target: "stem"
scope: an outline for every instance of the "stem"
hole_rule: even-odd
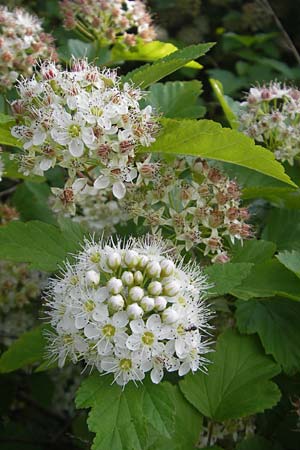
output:
[[[12,193],[16,190],[19,183],[7,189],[0,192],[0,198],[3,197],[4,197]]]
[[[268,0],[260,0],[263,7],[267,8],[266,9],[272,17],[278,28],[284,37],[288,47],[293,54],[298,64],[300,65],[300,55],[292,40],[287,32],[284,27],[278,16],[276,14],[273,8],[270,4]]]

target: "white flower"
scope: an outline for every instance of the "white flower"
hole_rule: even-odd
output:
[[[202,299],[207,287],[199,268],[184,265],[176,260],[171,259],[161,243],[156,241],[131,239],[126,244],[101,241],[97,243],[87,241],[83,250],[77,257],[74,266],[68,264],[60,279],[52,279],[47,293],[48,315],[57,336],[49,345],[49,350],[62,366],[67,357],[74,362],[83,360],[86,365],[92,366],[105,373],[113,373],[115,382],[123,386],[129,381],[141,381],[147,372],[151,372],[151,380],[157,384],[163,377],[164,370],[194,371],[196,366],[201,368],[205,361],[201,356],[208,351],[205,334],[209,328],[208,321],[210,314]],[[172,268],[168,277],[161,275],[162,268]],[[164,295],[164,285],[169,286],[172,297]]]

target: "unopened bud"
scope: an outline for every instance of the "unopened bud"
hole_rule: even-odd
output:
[[[135,286],[129,290],[129,295],[131,299],[135,302],[140,302],[144,295],[144,290],[138,286]]]
[[[157,296],[154,301],[155,305],[156,306],[154,306],[157,311],[164,311],[166,308],[167,304],[167,300],[162,296]]]
[[[144,312],[142,308],[136,303],[133,303],[127,307],[127,312],[130,319],[137,319],[143,317]]]
[[[107,285],[107,287],[110,293],[113,294],[118,294],[121,292],[123,288],[123,284],[121,280],[114,277],[110,279]]]
[[[93,270],[89,270],[86,274],[86,278],[88,282],[88,283],[96,285],[98,285],[100,281],[100,274],[97,272]]]
[[[138,255],[138,253],[133,250],[127,250],[125,253],[124,257],[124,261],[126,265],[130,268],[133,268],[137,266],[139,260]]]
[[[121,277],[122,281],[126,286],[130,286],[132,285],[134,281],[134,277],[132,273],[133,272],[125,271],[122,275]]]
[[[148,312],[152,311],[155,305],[155,302],[153,298],[146,296],[144,297],[143,297],[140,304],[141,304],[141,306],[145,312]]]
[[[120,266],[121,262],[121,256],[118,252],[114,252],[110,254],[109,254],[107,258],[107,264],[110,269],[114,270],[118,268]]]
[[[161,283],[157,281],[153,281],[152,283],[151,281],[148,287],[148,291],[150,295],[152,295],[156,296],[160,295],[162,291],[162,287]]]
[[[113,311],[119,311],[123,309],[124,307],[124,301],[123,297],[119,294],[115,295],[114,295],[109,298],[108,303],[110,307]]]
[[[171,324],[175,323],[178,319],[178,314],[175,310],[171,308],[168,308],[163,311],[162,316],[163,321],[167,324]]]
[[[172,297],[178,294],[180,290],[181,287],[180,282],[174,279],[174,280],[167,281],[164,285],[163,291],[165,295]]]
[[[167,277],[173,274],[175,267],[174,262],[168,259],[164,259],[160,264],[161,268],[161,274],[163,277]]]
[[[136,271],[134,274],[134,280],[136,284],[140,285],[142,284],[144,279],[143,275],[140,271]]]
[[[155,261],[152,261],[148,263],[146,267],[146,272],[149,276],[158,278],[160,276],[161,272],[161,268],[159,263]]]

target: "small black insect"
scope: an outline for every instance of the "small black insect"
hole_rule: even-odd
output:
[[[188,331],[186,332],[191,331],[196,331],[197,329],[198,328],[194,325],[192,325],[190,326],[186,328],[185,327],[185,331]]]

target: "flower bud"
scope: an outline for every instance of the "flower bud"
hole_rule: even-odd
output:
[[[162,316],[163,321],[167,324],[171,324],[175,323],[178,319],[178,314],[175,310],[171,308],[168,308],[163,311]]]
[[[162,286],[160,282],[157,281],[153,281],[152,283],[151,281],[148,287],[148,293],[151,295],[157,296],[161,294],[162,290]]]
[[[100,281],[100,274],[97,272],[93,270],[88,270],[86,274],[86,278],[89,284],[98,285]]]
[[[114,277],[112,278],[111,278],[107,284],[107,287],[110,293],[113,294],[118,294],[122,291],[123,287],[123,284],[121,280]]]
[[[121,262],[121,256],[118,252],[114,252],[110,254],[109,254],[107,258],[107,264],[110,269],[115,270],[120,266]]]
[[[137,266],[139,258],[138,259],[138,254],[136,251],[132,250],[127,250],[125,253],[124,257],[124,261],[126,265],[130,268],[133,268]]]
[[[123,309],[124,307],[124,301],[123,297],[119,294],[109,297],[108,304],[113,311],[119,311]]]
[[[129,290],[129,297],[135,302],[140,302],[144,295],[144,290],[138,286],[135,286]]]
[[[127,312],[130,319],[137,319],[143,317],[144,312],[142,308],[136,303],[133,303],[127,307]]]
[[[167,300],[163,296],[159,296],[154,299],[155,306],[154,304],[154,306],[155,310],[160,311],[164,311],[166,308],[167,304]]]
[[[174,262],[168,259],[164,259],[160,264],[161,268],[161,276],[166,277],[167,277],[173,274],[175,267]]]
[[[145,312],[148,312],[152,311],[155,305],[155,302],[153,298],[146,296],[144,297],[143,297],[140,304],[141,304],[141,306]]]
[[[146,255],[142,255],[139,257],[138,266],[140,269],[144,269],[146,266],[149,260],[149,259]]]
[[[134,274],[134,280],[136,284],[140,285],[142,284],[144,279],[143,275],[140,271],[136,271]]]
[[[180,290],[181,284],[180,286],[180,282],[174,279],[173,280],[167,281],[164,285],[163,291],[166,296],[172,297],[178,294]]]
[[[125,271],[122,275],[121,277],[123,284],[127,286],[131,286],[132,285],[134,281],[134,277],[132,273],[133,272]]]
[[[158,278],[160,276],[161,270],[160,264],[156,261],[152,261],[148,263],[145,270],[146,270],[146,272],[149,276]]]

